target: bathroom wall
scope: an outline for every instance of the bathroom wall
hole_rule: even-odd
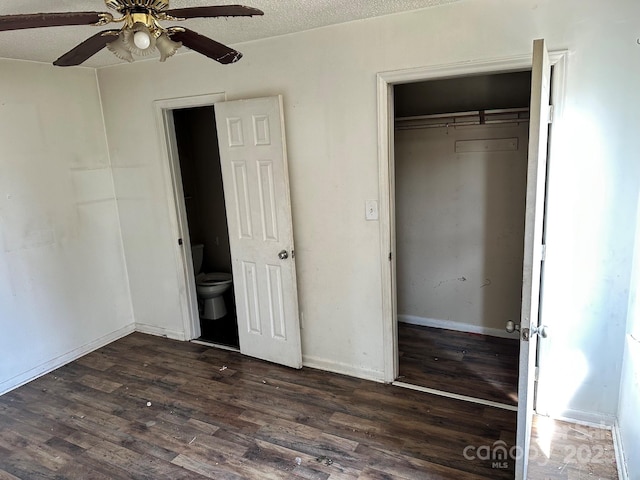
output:
[[[395,130],[397,279],[398,320],[425,325],[516,338],[517,334],[505,334],[506,320],[519,321],[521,300],[527,158],[528,122],[517,126],[484,126]],[[506,139],[514,150],[508,151],[484,151],[485,145],[472,152],[459,152],[469,140],[485,140]]]
[[[63,69],[44,64],[0,59],[0,249],[0,394],[134,330],[133,317],[119,222],[95,71],[83,68]]]
[[[185,192],[185,203],[188,217],[191,242],[204,244],[203,272],[222,272],[231,273],[231,259],[220,161],[215,120],[214,107],[201,107],[173,111],[179,151],[181,170]]]
[[[640,119],[632,107],[640,103],[638,47],[640,1],[616,0],[615,5],[597,0],[474,0],[323,28],[236,45],[245,57],[236,64],[223,66],[195,53],[180,54],[163,63],[152,60],[105,68],[98,71],[132,293],[136,322],[154,326],[157,332],[180,338],[183,327],[170,190],[160,146],[164,136],[155,123],[153,100],[226,92],[228,100],[282,94],[287,138],[304,360],[306,364],[369,378],[383,379],[383,335],[380,232],[378,222],[365,220],[365,200],[379,198],[376,72],[529,55],[535,38],[546,38],[550,49],[569,49],[564,108],[556,112],[549,180],[547,242],[542,316],[554,331],[547,340],[553,365],[544,381],[555,395],[549,396],[560,413],[586,412],[593,417],[616,413],[625,334],[636,203],[640,180],[640,164],[630,152],[640,151]]]
[[[204,234],[202,230],[202,225],[200,208],[199,193],[197,186],[197,172],[193,154],[191,134],[190,115],[190,109],[185,109],[181,110],[175,110],[173,113],[181,179],[183,187],[185,209],[189,228],[190,244],[204,244]]]

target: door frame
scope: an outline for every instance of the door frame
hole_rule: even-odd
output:
[[[396,268],[395,187],[394,103],[393,85],[432,80],[439,80],[483,74],[496,74],[532,69],[532,54],[527,54],[502,58],[426,66],[408,69],[381,72],[377,74],[378,163],[379,168],[380,212],[380,253],[382,296],[383,338],[383,380],[388,383],[393,383],[399,375],[399,362],[397,316]],[[553,70],[552,83],[552,104],[554,108],[554,120],[550,136],[557,127],[563,108],[568,50],[548,52]]]
[[[216,103],[227,101],[226,92],[185,97],[157,100],[153,102],[161,152],[163,174],[172,234],[173,238],[176,264],[176,276],[183,329],[184,340],[191,340],[201,337],[201,332],[197,301],[197,296],[193,266],[190,240],[183,189],[173,114],[173,110],[208,106],[212,106]],[[182,238],[182,245],[178,242]]]

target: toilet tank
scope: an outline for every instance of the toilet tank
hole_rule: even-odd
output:
[[[194,272],[195,275],[199,274],[201,271],[203,259],[203,254],[204,244],[195,244],[191,246],[192,257]]]

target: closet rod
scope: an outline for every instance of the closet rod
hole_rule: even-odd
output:
[[[467,126],[493,124],[524,123],[529,121],[528,116],[529,108],[512,108],[510,109],[500,109],[484,110],[439,114],[413,116],[407,117],[395,117],[395,129],[441,128],[446,127]]]
[[[483,123],[479,121],[455,122],[442,123],[420,124],[419,123],[408,125],[400,125],[396,124],[395,129],[400,130],[406,130],[428,128],[443,128],[448,127],[471,126],[485,125],[506,124],[512,124],[529,123],[529,118],[511,118],[513,119],[492,120],[488,120]]]

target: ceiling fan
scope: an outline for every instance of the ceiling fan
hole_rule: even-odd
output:
[[[101,50],[106,47],[120,59],[130,62],[134,60],[133,55],[146,56],[158,50],[161,63],[174,54],[183,45],[223,64],[234,63],[242,57],[241,53],[216,41],[183,27],[174,26],[166,28],[160,25],[160,21],[179,21],[191,18],[229,17],[263,15],[261,10],[240,5],[207,6],[169,9],[169,0],[105,0],[106,6],[116,11],[121,16],[116,19],[112,13],[88,12],[77,12],[4,15],[0,16],[0,31],[4,31],[57,26],[82,25],[104,26],[113,23],[124,23],[120,29],[100,31],[57,59],[53,64],[57,66],[72,66],[79,65]]]

